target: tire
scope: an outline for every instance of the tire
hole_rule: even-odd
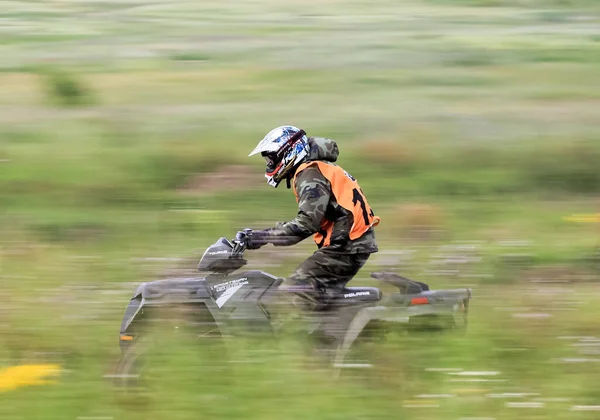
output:
[[[169,322],[168,326],[155,324],[150,328],[144,328],[144,333],[137,336],[134,342],[123,351],[113,374],[113,384],[118,399],[133,400],[138,404],[140,399],[155,400],[164,390],[183,389],[187,386],[198,387],[200,381],[213,382],[228,378],[222,371],[227,367],[228,358],[224,342],[217,330],[216,334],[208,334],[205,329],[201,331],[194,327],[185,326],[179,327]]]

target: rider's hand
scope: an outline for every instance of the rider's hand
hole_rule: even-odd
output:
[[[235,240],[238,241],[245,241],[248,235],[249,235],[253,232],[252,231],[251,229],[243,229],[245,230],[239,231],[236,234]]]
[[[258,249],[267,244],[269,235],[267,229],[262,231],[254,231],[246,237],[246,245],[247,249],[253,250]]]

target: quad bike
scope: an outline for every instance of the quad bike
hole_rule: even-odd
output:
[[[255,332],[272,334],[274,330],[272,311],[283,300],[280,293],[296,296],[303,294],[302,288],[281,287],[282,279],[261,271],[234,272],[247,263],[243,256],[251,230],[240,231],[232,241],[222,237],[206,250],[198,264],[198,270],[206,275],[190,278],[176,278],[143,283],[135,291],[124,314],[120,330],[121,357],[115,376],[120,386],[138,385],[142,371],[140,343],[155,326],[169,318],[177,321],[168,328],[178,328],[184,323],[198,339],[226,341],[226,337],[245,336]],[[425,329],[454,330],[466,330],[471,289],[459,289],[432,291],[426,284],[410,280],[393,273],[372,273],[372,277],[397,288],[397,292],[384,295],[377,287],[347,287],[330,295],[326,307],[307,314],[322,335],[326,335],[334,371],[338,374],[344,367],[353,365],[345,360],[355,342],[374,325],[388,324],[405,327],[407,331],[421,331]]]

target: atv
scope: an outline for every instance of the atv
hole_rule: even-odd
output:
[[[273,308],[286,300],[281,294],[298,296],[305,292],[301,287],[282,287],[282,279],[262,271],[234,272],[247,264],[244,255],[251,230],[247,229],[238,233],[233,241],[223,237],[207,248],[196,268],[204,275],[188,278],[174,278],[143,283],[137,288],[126,309],[121,325],[119,338],[121,354],[115,377],[120,386],[138,385],[141,377],[141,344],[156,325],[168,323],[169,328],[179,329],[183,324],[199,339],[226,342],[226,337],[245,336],[255,332],[272,334],[276,332],[272,315]],[[394,273],[371,273],[372,277],[390,285],[398,291],[384,295],[378,287],[347,287],[330,295],[326,307],[317,309],[305,315],[315,327],[308,328],[308,334],[318,331],[327,338],[326,343],[334,371],[338,376],[342,368],[358,365],[346,360],[349,352],[359,337],[368,332],[378,331],[371,326],[384,324],[404,327],[406,331],[441,330],[465,331],[471,294],[471,289],[431,290],[427,284],[410,280]]]

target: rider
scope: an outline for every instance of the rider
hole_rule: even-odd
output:
[[[285,179],[288,188],[293,188],[299,207],[298,215],[289,222],[279,223],[273,228],[252,232],[247,241],[248,249],[257,249],[269,243],[279,247],[293,245],[312,235],[319,249],[300,265],[287,281],[293,285],[306,287],[310,292],[303,295],[314,306],[327,302],[328,294],[344,288],[366,262],[371,254],[378,251],[374,229],[381,219],[375,216],[355,178],[334,163],[337,159],[339,152],[337,144],[333,140],[317,137],[307,137],[305,131],[292,126],[280,126],[270,131],[249,155],[261,154],[266,160],[266,176],[268,184],[276,188]]]

